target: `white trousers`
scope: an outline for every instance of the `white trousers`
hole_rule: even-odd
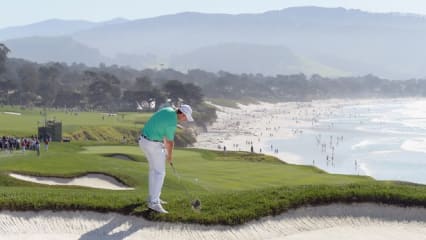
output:
[[[166,152],[163,143],[150,141],[144,138],[140,137],[139,146],[144,152],[149,164],[149,176],[148,180],[149,184],[149,201],[152,203],[160,203],[160,197],[163,184],[165,176],[165,172]]]

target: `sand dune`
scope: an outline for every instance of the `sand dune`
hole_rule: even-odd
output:
[[[348,205],[338,204],[316,207],[307,207],[294,210],[275,217],[269,217],[240,226],[231,227],[227,226],[206,226],[190,224],[178,224],[158,222],[151,222],[141,218],[111,213],[105,214],[85,211],[73,212],[54,212],[50,211],[34,212],[14,212],[4,211],[0,213],[0,239],[29,239],[33,240],[44,239],[100,239],[107,240],[118,239],[217,239],[268,239],[272,240],[285,239],[348,239],[352,240],[359,239],[426,239],[426,208],[405,208],[393,206],[364,203]]]

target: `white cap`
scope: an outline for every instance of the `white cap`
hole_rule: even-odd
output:
[[[189,122],[193,122],[194,120],[192,116],[192,108],[188,105],[187,105],[184,104],[180,106],[179,109],[186,117]]]

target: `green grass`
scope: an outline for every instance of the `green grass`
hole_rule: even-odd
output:
[[[147,197],[148,162],[137,145],[116,145],[110,144],[120,140],[123,135],[131,142],[151,114],[120,113],[116,116],[104,116],[98,112],[82,112],[77,115],[60,111],[48,110],[48,119],[54,119],[63,121],[64,135],[79,140],[71,143],[51,143],[48,153],[42,150],[41,157],[30,151],[9,153],[0,152],[0,208],[12,210],[80,210],[111,211],[142,216],[150,220],[210,224],[239,224],[265,216],[279,214],[289,209],[307,205],[326,204],[336,202],[374,202],[413,206],[426,206],[426,186],[399,182],[380,182],[368,177],[330,174],[313,167],[287,164],[281,162],[274,157],[243,152],[227,152],[177,148],[174,154],[174,164],[181,178],[174,175],[168,166],[162,197],[170,203],[165,208],[171,212],[166,215],[155,214],[147,210],[145,201]],[[9,172],[14,172],[38,176],[76,177],[91,173],[102,173],[113,177],[136,190],[118,191],[104,190],[73,186],[48,186],[16,180],[8,176]],[[43,124],[44,118],[40,113],[41,109],[22,109],[15,107],[0,107],[0,135],[28,136],[37,133],[37,126]],[[198,198],[202,201],[202,212],[193,212],[190,207],[190,200]],[[110,156],[117,154],[127,156],[129,160],[118,159]],[[21,112],[21,116],[3,114],[7,112]],[[185,194],[184,187],[189,188],[190,198]]]
[[[225,155],[221,152],[217,152],[205,150],[199,150],[177,149],[173,155],[176,159],[175,166],[184,178],[203,187],[212,191],[235,191],[282,186],[283,182],[288,186],[321,183],[337,184],[368,181],[371,180],[369,178],[354,176],[349,176],[325,174],[324,172],[315,168],[304,166],[284,164],[278,160],[270,156],[245,153],[229,153]],[[139,148],[132,146],[95,146],[93,147],[86,147],[84,153],[104,154],[107,153],[127,153],[130,155],[136,155],[141,154]]]
[[[314,167],[286,164],[269,156],[238,152],[228,152],[225,156],[222,152],[194,149],[175,149],[174,164],[181,178],[177,178],[168,166],[162,197],[170,203],[164,207],[171,213],[164,215],[156,214],[146,210],[148,164],[144,156],[136,145],[131,146],[125,145],[94,146],[78,143],[53,143],[47,152],[42,151],[41,157],[37,158],[34,152],[18,152],[11,154],[0,152],[0,208],[14,210],[38,210],[42,209],[63,210],[82,210],[111,211],[142,216],[151,220],[211,224],[239,224],[265,216],[279,214],[289,209],[306,205],[325,204],[335,202],[375,202],[414,206],[426,206],[426,186],[376,181],[368,177],[345,175],[328,174]],[[9,171],[41,176],[62,176],[67,177],[83,175],[87,173],[103,173],[111,176],[136,189],[127,191],[111,191],[69,186],[48,186],[20,181],[9,177]],[[189,201],[198,197],[202,202],[202,212],[192,212]],[[133,160],[125,160],[109,157],[114,154],[128,155]],[[191,198],[186,197],[184,186],[190,190]]]
[[[63,135],[78,140],[89,140],[109,142],[117,142],[125,135],[128,139],[137,135],[137,133],[151,115],[151,113],[119,113],[115,116],[109,116],[104,113],[98,112],[91,112],[67,113],[64,111],[49,109],[47,111],[47,120],[53,120],[62,121]],[[38,127],[44,125],[44,116],[43,109],[39,108],[21,108],[8,106],[0,107],[0,132],[2,135],[27,136],[36,135]],[[6,114],[3,112],[17,112],[23,115],[14,115]]]

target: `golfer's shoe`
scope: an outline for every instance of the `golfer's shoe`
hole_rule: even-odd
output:
[[[169,212],[167,211],[162,207],[161,203],[149,203],[148,206],[148,208],[157,212],[166,214]]]
[[[160,199],[160,204],[164,205],[167,204],[169,203],[166,201],[162,201],[164,200]],[[149,205],[150,201],[150,200],[148,199],[147,201]]]

